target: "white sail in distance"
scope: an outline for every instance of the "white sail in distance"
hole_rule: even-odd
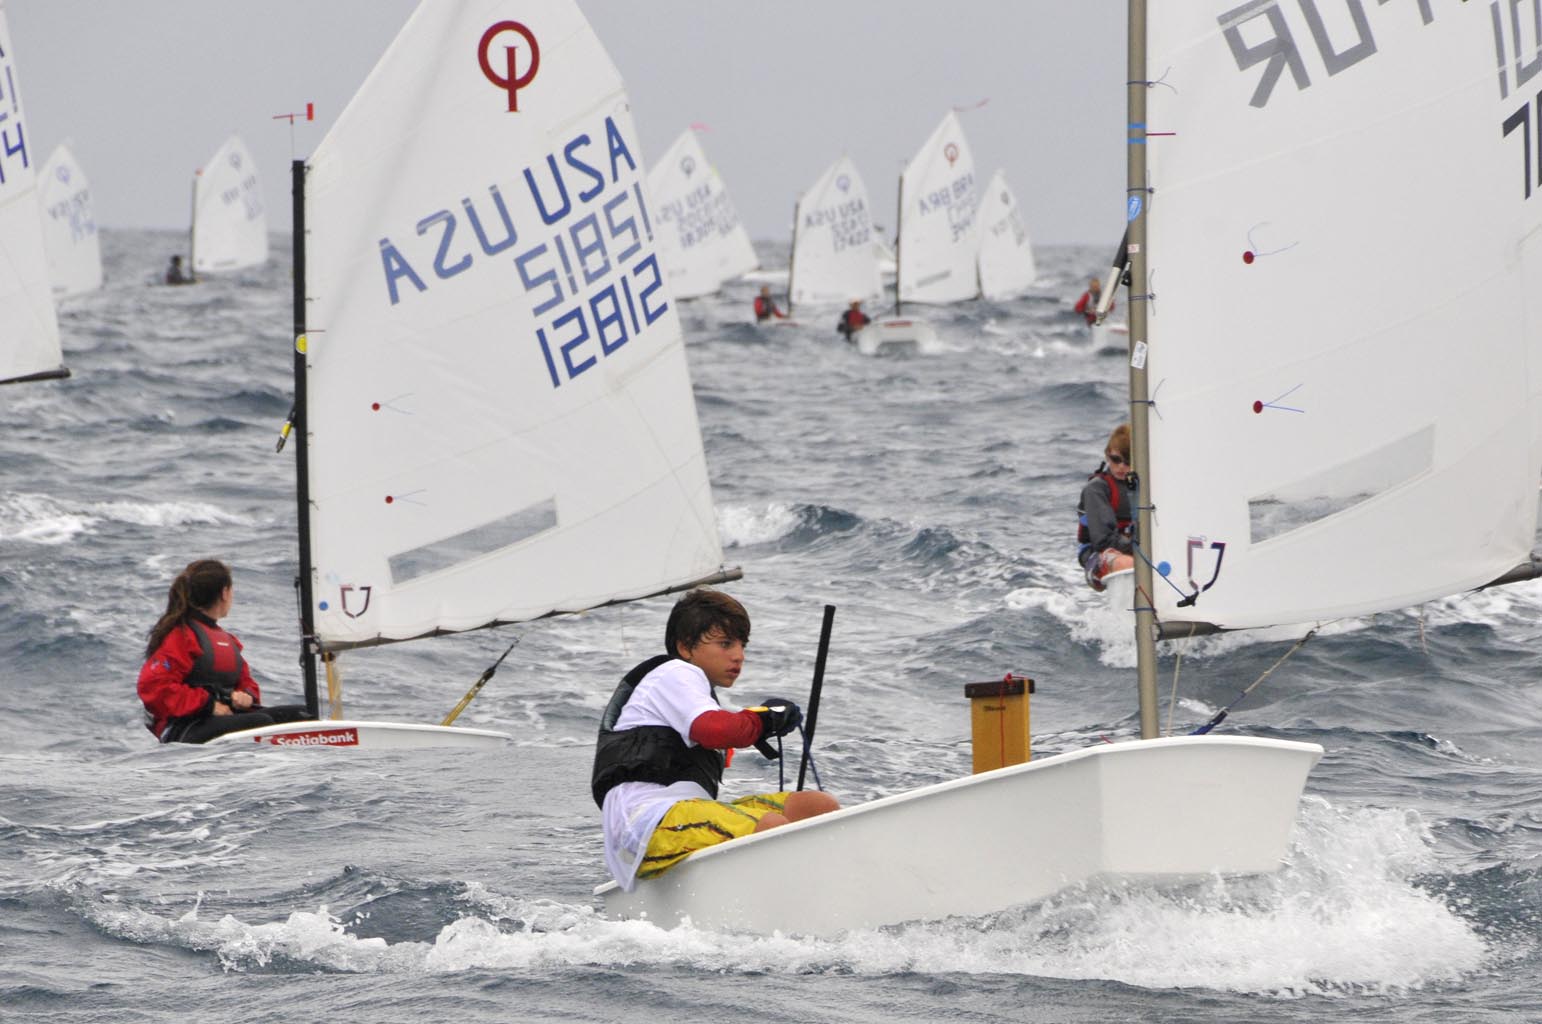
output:
[[[680,324],[662,267],[658,232],[624,82],[572,0],[500,2],[420,5],[316,151],[305,185],[310,516],[316,629],[333,649],[574,611],[678,588],[720,570],[722,555]]]
[[[39,176],[39,191],[50,280],[55,296],[61,298],[86,293],[100,288],[104,280],[99,238],[89,182],[74,155],[67,145],[61,144],[50,155]]]
[[[256,163],[238,136],[228,138],[195,176],[191,244],[193,271],[199,273],[227,271],[264,263],[268,256],[268,230],[261,185]]]
[[[868,300],[881,294],[881,284],[871,211],[866,187],[850,158],[842,157],[829,167],[799,199],[795,211],[794,237],[790,261],[789,297],[792,304],[844,305],[853,300]]]
[[[983,297],[994,300],[1008,299],[1023,294],[1037,279],[1037,268],[1030,239],[1015,197],[1006,181],[1004,171],[997,169],[984,191],[978,210],[978,244],[977,257],[980,292]]]
[[[951,303],[978,297],[980,290],[976,262],[975,214],[978,200],[973,157],[957,116],[950,111],[912,158],[901,175],[897,280],[900,302]]]
[[[1538,39],[1494,5],[1336,4],[1332,17],[1308,4],[1238,5],[1228,1],[1161,5],[1150,18],[1150,69],[1162,69],[1165,86],[1148,90],[1150,194],[1131,199],[1147,205],[1150,280],[1134,284],[1135,299],[1153,292],[1148,337],[1132,339],[1136,357],[1145,359],[1154,401],[1147,502],[1156,509],[1148,556],[1170,573],[1154,582],[1158,616],[1169,635],[1197,622],[1224,628],[1314,622],[1408,606],[1485,584],[1529,559],[1536,531],[1538,474],[1542,459],[1542,189],[1538,183],[1536,82],[1527,82]]]
[[[723,283],[756,268],[759,264],[749,237],[715,167],[709,163],[695,132],[687,129],[674,142],[647,174],[667,282],[674,298],[692,298],[717,292]]]
[[[0,1],[0,384],[42,376],[64,375],[60,336],[49,278],[38,199],[31,130],[22,101],[16,54],[5,17],[4,4]]]

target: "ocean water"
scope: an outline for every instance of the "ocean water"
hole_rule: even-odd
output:
[[[298,697],[292,451],[273,452],[291,398],[287,238],[268,267],[180,289],[155,287],[177,233],[107,232],[107,286],[61,311],[70,381],[0,389],[0,1017],[51,1022],[329,1020],[353,1022],[721,1020],[742,1015],[777,1021],[1542,1021],[1542,584],[1525,584],[1328,627],[1242,704],[1225,729],[1322,743],[1286,865],[1276,876],[1169,888],[1097,885],[984,918],[902,926],[825,940],[734,935],[604,920],[590,891],[604,878],[598,815],[587,793],[594,726],[616,678],[658,645],[669,598],[519,627],[355,653],[343,663],[352,714],[436,722],[516,635],[521,642],[461,722],[511,731],[516,740],[498,753],[353,754],[159,747],[142,726],[133,681],[170,577],[193,557],[223,557],[236,568],[236,604],[230,618],[270,702]],[[1022,300],[931,310],[941,343],[915,356],[866,358],[836,340],[833,310],[769,331],[748,323],[753,284],[681,306],[722,536],[755,629],[740,697],[806,695],[824,603],[837,605],[816,753],[822,781],[848,805],[969,771],[967,683],[1011,671],[1035,677],[1034,750],[1048,754],[1134,733],[1133,644],[1126,621],[1083,587],[1072,556],[1075,495],[1125,406],[1123,353],[1100,349],[1068,307],[1107,253],[1070,248],[1041,251],[1042,285]],[[1178,731],[1202,721],[1277,660],[1294,637],[1265,631],[1163,647],[1163,717]],[[748,756],[732,768],[732,792],[766,788],[776,769]],[[790,864],[780,876],[742,882],[774,901],[820,864]]]

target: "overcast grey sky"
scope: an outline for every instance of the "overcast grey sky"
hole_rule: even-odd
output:
[[[1114,243],[1123,227],[1124,0],[955,0],[946,6],[912,0],[579,0],[625,79],[645,154],[651,160],[693,121],[709,126],[700,140],[719,169],[753,238],[786,240],[795,196],[844,150],[852,156],[867,183],[880,220],[891,222],[898,171],[949,107],[989,103],[961,114],[982,181],[1002,166],[1023,207],[1036,244]],[[230,133],[240,134],[260,164],[273,230],[287,231],[290,128],[271,116],[316,104],[318,122],[294,128],[295,155],[309,154],[416,5],[416,0],[0,0],[9,21],[38,167],[56,143],[68,139],[92,185],[98,221],[103,227],[186,227],[193,174]]]

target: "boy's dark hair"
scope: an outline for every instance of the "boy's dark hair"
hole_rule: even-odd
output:
[[[744,607],[735,599],[725,593],[705,588],[696,588],[686,593],[676,604],[669,615],[664,636],[666,652],[673,657],[678,657],[677,644],[683,644],[689,650],[716,627],[729,639],[748,643],[750,635],[750,619]]]

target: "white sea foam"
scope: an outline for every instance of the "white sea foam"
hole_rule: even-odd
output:
[[[139,526],[165,527],[192,524],[247,524],[248,520],[207,503],[182,501],[162,502],[111,501],[107,502],[73,502],[43,494],[17,493],[0,498],[0,541],[15,541],[46,545],[66,544],[81,536],[97,532],[103,524],[122,523]]]
[[[773,542],[790,534],[798,526],[799,516],[793,504],[772,503],[764,506],[721,506],[716,513],[720,538],[725,547],[755,545]]]
[[[1498,954],[1446,898],[1417,881],[1439,871],[1428,831],[1416,813],[1381,809],[1340,810],[1317,798],[1305,801],[1290,862],[1276,875],[1171,888],[1102,884],[1079,888],[1040,904],[981,919],[927,923],[819,939],[745,936],[604,919],[593,907],[503,896],[473,885],[464,894],[468,915],[444,927],[431,943],[359,938],[325,908],[293,912],[277,922],[247,923],[230,916],[204,922],[196,909],[171,920],[105,900],[94,914],[105,929],[125,937],[213,951],[230,970],[266,967],[281,958],[349,972],[457,972],[617,964],[671,966],[726,973],[985,974],[1109,980],[1150,988],[1203,988],[1280,997],[1392,994],[1457,981],[1488,966]]]

